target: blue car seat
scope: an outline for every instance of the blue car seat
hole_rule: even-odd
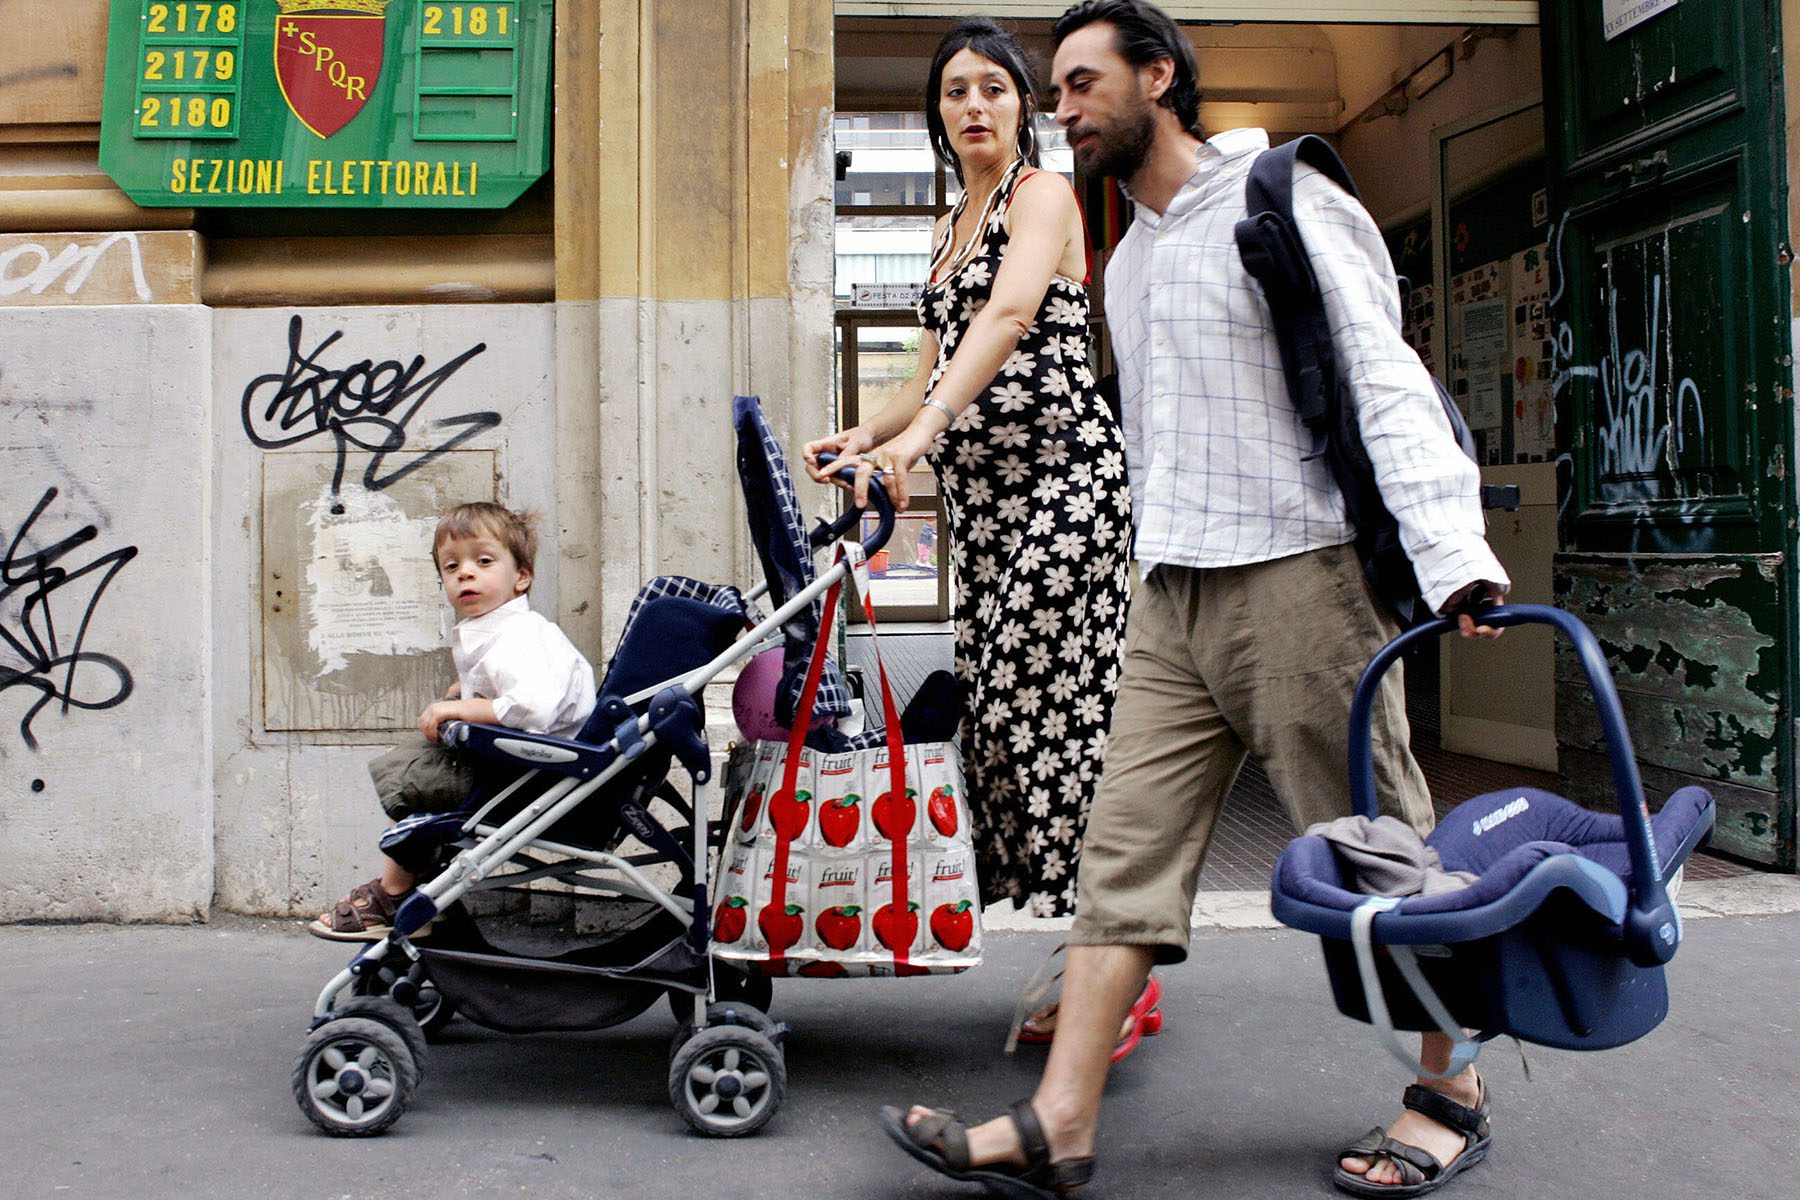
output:
[[[1376,1025],[1392,1052],[1416,1069],[1394,1030],[1442,1030],[1458,1041],[1448,1075],[1472,1061],[1481,1043],[1499,1034],[1553,1047],[1593,1051],[1630,1043],[1660,1024],[1669,1005],[1663,968],[1679,946],[1682,923],[1665,887],[1714,824],[1713,798],[1701,787],[1682,788],[1651,818],[1610,672],[1599,645],[1580,620],[1556,608],[1522,605],[1489,609],[1482,620],[1495,627],[1534,623],[1551,624],[1571,640],[1587,672],[1605,733],[1620,814],[1595,813],[1549,792],[1527,787],[1493,792],[1463,802],[1442,820],[1425,843],[1439,852],[1445,870],[1471,872],[1477,880],[1459,891],[1400,898],[1360,894],[1324,837],[1303,836],[1292,841],[1276,864],[1272,888],[1273,914],[1286,925],[1320,936],[1336,1004],[1343,1014]],[[1377,815],[1369,720],[1379,679],[1409,645],[1457,628],[1446,618],[1411,629],[1379,652],[1360,679],[1350,716],[1350,776],[1356,812],[1371,819]]]

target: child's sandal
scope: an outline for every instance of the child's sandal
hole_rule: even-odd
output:
[[[321,938],[345,941],[377,941],[392,934],[392,921],[404,897],[388,895],[377,878],[355,887],[325,915],[309,923],[308,931]]]

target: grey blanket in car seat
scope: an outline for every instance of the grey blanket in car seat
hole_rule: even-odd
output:
[[[1433,895],[1459,890],[1472,884],[1478,876],[1469,872],[1443,870],[1438,852],[1427,844],[1409,824],[1386,814],[1373,820],[1358,815],[1315,824],[1306,829],[1303,835],[1324,837],[1350,874],[1353,889],[1363,894],[1389,896]]]

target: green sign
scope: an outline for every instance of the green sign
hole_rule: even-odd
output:
[[[406,0],[114,0],[111,10],[100,165],[136,203],[146,206],[246,206],[498,208],[509,204],[548,169],[553,0],[483,0],[471,3]]]

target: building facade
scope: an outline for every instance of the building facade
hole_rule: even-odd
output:
[[[884,289],[917,274],[918,228],[949,200],[908,116],[945,19],[978,8],[1015,20],[1041,57],[1060,3],[917,0],[235,0],[15,0],[0,57],[0,920],[155,920],[315,910],[372,868],[377,817],[362,765],[443,688],[451,672],[424,538],[435,510],[470,497],[538,511],[546,539],[533,598],[600,664],[641,581],[661,572],[743,581],[753,574],[728,428],[732,395],[758,393],[792,447],[891,382],[911,318]],[[1566,604],[1604,638],[1653,795],[1698,780],[1720,795],[1720,847],[1757,863],[1793,870],[1800,655],[1789,164],[1800,136],[1781,48],[1800,35],[1800,0],[1353,0],[1169,3],[1200,51],[1209,127],[1251,124],[1334,139],[1412,277],[1417,344],[1482,422],[1488,476],[1526,486],[1527,508],[1493,527],[1528,598]],[[1516,635],[1503,665],[1445,655],[1444,736],[1470,751],[1561,771],[1576,794],[1598,800],[1608,781],[1575,663]],[[475,203],[500,177],[486,163],[536,136],[541,155],[508,204]],[[1101,265],[1120,212],[1102,183],[1080,181]],[[326,38],[327,20],[381,22],[363,41]],[[163,195],[128,192],[134,161]],[[948,560],[914,534],[919,568]],[[1513,331],[1480,343],[1486,315]]]

